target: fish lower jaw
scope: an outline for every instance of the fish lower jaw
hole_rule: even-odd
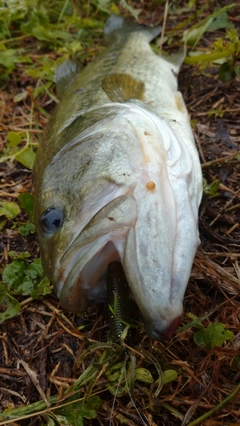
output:
[[[169,339],[172,337],[181,321],[182,315],[178,315],[169,321],[164,320],[160,317],[156,320],[149,320],[145,322],[144,323],[145,330],[149,337],[155,340],[162,341]]]
[[[59,280],[56,286],[61,305],[67,310],[79,314],[85,312],[90,305],[104,302],[106,299],[106,270],[108,263],[109,263],[115,260],[119,260],[119,255],[114,244],[110,240],[104,246],[91,257],[84,264],[80,261],[75,264],[63,282]]]

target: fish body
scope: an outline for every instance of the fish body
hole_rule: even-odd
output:
[[[38,151],[34,170],[35,206],[35,217],[44,269],[52,282],[63,306],[72,312],[84,312],[90,304],[106,301],[106,268],[109,263],[117,260],[121,262],[132,294],[143,316],[146,330],[151,337],[160,340],[171,335],[175,330],[182,314],[182,301],[199,241],[198,232],[198,208],[202,193],[202,178],[200,164],[185,104],[177,86],[177,75],[184,57],[182,53],[166,58],[153,54],[149,42],[160,32],[160,28],[149,28],[130,23],[120,17],[113,16],[106,22],[105,35],[108,45],[92,63],[74,77],[74,81],[64,88],[75,72],[74,66],[60,68],[57,77],[61,100],[49,122]]]

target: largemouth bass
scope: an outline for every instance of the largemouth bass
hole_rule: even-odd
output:
[[[202,178],[200,164],[188,115],[182,96],[177,87],[177,75],[184,57],[182,53],[167,57],[155,55],[149,44],[160,32],[160,28],[149,28],[130,23],[118,16],[111,16],[105,25],[105,35],[108,47],[80,73],[71,61],[62,65],[57,74],[57,82],[61,100],[49,122],[38,151],[34,171],[34,183],[36,203],[35,216],[43,265],[46,273],[53,284],[63,307],[73,312],[82,313],[92,304],[106,301],[106,270],[109,263],[117,260],[121,262],[132,294],[144,319],[145,328],[150,337],[159,340],[170,336],[174,333],[182,315],[182,303],[199,240],[198,231],[198,209],[202,193]]]

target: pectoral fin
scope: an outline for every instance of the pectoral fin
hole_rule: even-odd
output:
[[[137,99],[143,101],[144,97],[145,86],[143,82],[134,78],[131,75],[122,73],[116,73],[105,76],[102,82],[102,88],[105,92],[111,101],[116,102],[125,102],[131,99]]]

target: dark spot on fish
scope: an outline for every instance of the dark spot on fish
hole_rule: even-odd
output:
[[[112,217],[108,217],[108,218],[110,221],[114,221],[116,220]]]
[[[84,93],[86,90],[86,88],[84,87],[81,88],[75,91],[75,94],[80,93]]]
[[[150,136],[150,134],[146,131],[144,131],[144,133],[146,136]]]
[[[171,70],[173,74],[176,78],[178,77],[178,73],[176,73],[172,68]]]

